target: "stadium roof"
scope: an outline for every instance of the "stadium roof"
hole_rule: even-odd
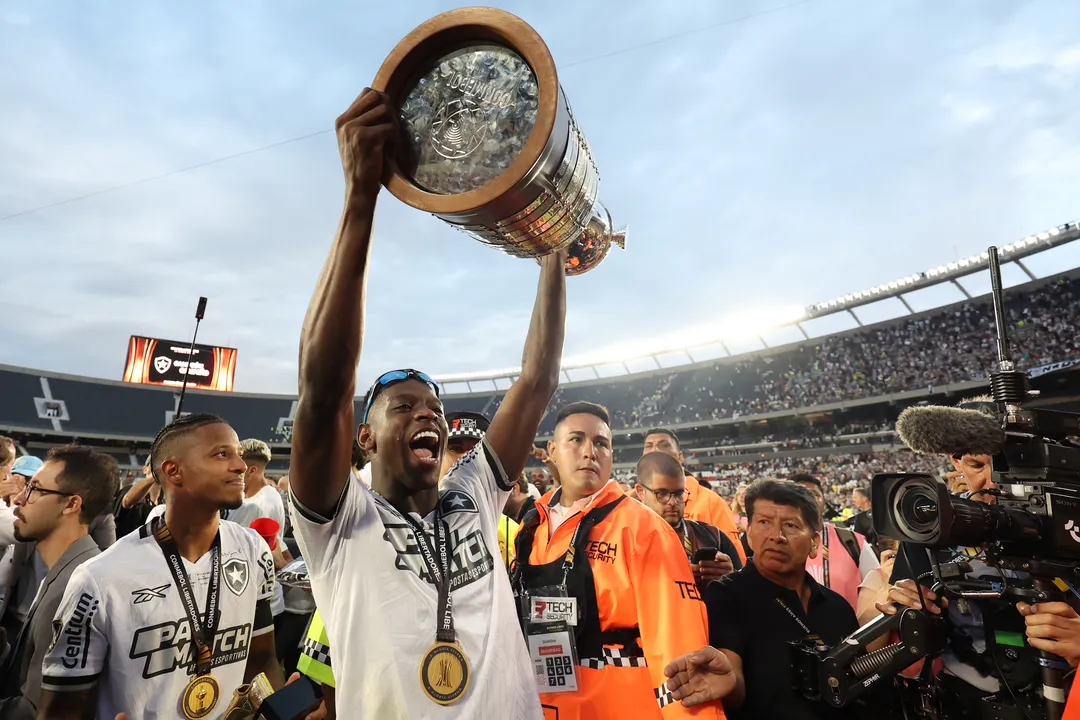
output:
[[[633,374],[628,364],[649,361],[656,366],[647,369],[662,369],[700,361],[692,352],[720,347],[721,357],[738,355],[729,349],[727,342],[751,338],[760,342],[763,350],[770,347],[762,336],[764,332],[786,327],[797,327],[804,340],[811,337],[803,325],[805,321],[843,313],[849,314],[860,327],[864,323],[852,310],[890,298],[898,299],[908,314],[916,314],[904,295],[918,290],[950,284],[954,286],[968,299],[974,297],[958,280],[987,269],[988,253],[984,252],[853,293],[802,308],[794,307],[765,310],[755,316],[743,316],[721,328],[688,328],[666,338],[627,343],[622,346],[586,356],[564,359],[563,368],[564,381],[571,382],[593,377],[597,379]],[[1032,281],[1040,278],[1024,264],[1023,259],[1080,239],[1080,221],[1072,221],[998,247],[1001,264],[1013,263]],[[520,372],[520,367],[495,370],[435,376],[440,382],[460,386],[452,391],[469,392],[482,389],[505,389]],[[569,371],[579,371],[579,377],[572,377]],[[481,383],[486,387],[474,388],[473,383]]]

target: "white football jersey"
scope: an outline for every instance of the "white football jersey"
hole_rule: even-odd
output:
[[[234,522],[246,528],[250,528],[251,523],[260,518],[269,518],[278,523],[279,529],[277,540],[279,547],[284,547],[284,530],[286,522],[284,503],[280,494],[276,488],[267,485],[261,489],[250,498],[246,498],[240,508],[230,511],[227,517],[229,521]],[[272,611],[275,617],[285,610],[283,589],[277,584],[271,604]]]
[[[333,655],[337,708],[350,708],[349,717],[382,720],[491,719],[538,720],[543,717],[528,654],[518,623],[512,589],[499,557],[497,521],[510,488],[498,459],[485,439],[451,468],[440,484],[439,510],[449,529],[450,579],[454,622],[459,645],[471,664],[471,679],[464,695],[452,705],[439,706],[424,693],[419,676],[420,663],[435,641],[437,592],[415,539],[413,527],[351,474],[333,519],[321,518],[292,498],[293,527],[307,565],[316,602],[325,623]],[[427,517],[411,516],[422,525],[430,547],[435,550],[433,513]]]
[[[190,623],[161,548],[147,525],[127,535],[104,552],[80,566],[72,573],[54,623],[54,641],[44,660],[42,689],[54,692],[79,691],[98,686],[97,717],[110,719],[122,711],[139,720],[182,720],[181,697],[194,675],[197,656]],[[251,640],[274,629],[269,602],[274,590],[274,564],[268,546],[257,534],[228,521],[221,521],[220,619],[214,641],[213,675],[220,689],[217,705],[206,720],[219,718],[232,699],[234,689],[243,684]],[[201,618],[205,618],[205,608],[211,565],[210,551],[196,562],[183,561]]]

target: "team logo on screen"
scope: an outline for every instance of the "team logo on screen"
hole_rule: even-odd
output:
[[[153,360],[155,370],[160,374],[165,374],[172,366],[172,359],[166,356],[158,356]]]

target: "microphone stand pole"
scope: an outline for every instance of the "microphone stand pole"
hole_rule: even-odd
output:
[[[185,369],[183,381],[174,416],[174,421],[181,417],[181,412],[186,392],[190,370],[200,322],[204,317],[207,301],[207,297],[200,297],[197,306],[195,317],[196,322],[194,331],[189,350],[188,360]]]

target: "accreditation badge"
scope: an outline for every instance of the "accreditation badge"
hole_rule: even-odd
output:
[[[525,594],[523,600],[523,613],[526,639],[536,681],[538,692],[545,693],[572,692],[577,690],[576,665],[577,660],[576,639],[573,628],[578,623],[578,610],[577,599],[569,595],[564,584],[533,589]]]

